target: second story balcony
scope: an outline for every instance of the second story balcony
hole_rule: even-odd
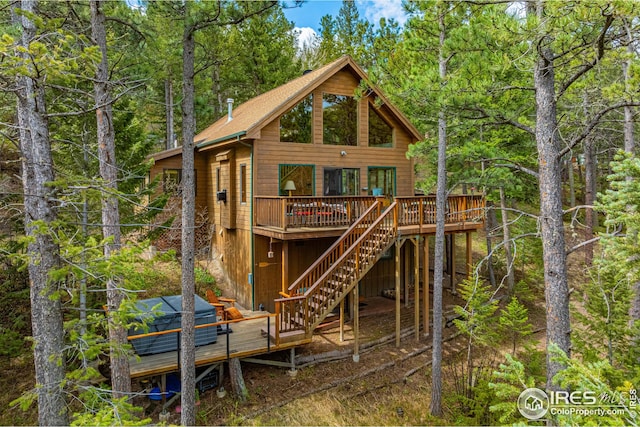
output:
[[[284,239],[321,237],[339,235],[378,200],[381,210],[390,204],[390,199],[371,196],[333,196],[329,197],[255,197],[254,202],[254,233]],[[394,197],[397,204],[397,226],[400,234],[434,233],[436,221],[436,196]],[[480,228],[484,220],[485,199],[479,195],[450,195],[447,200],[447,209],[445,219],[445,230],[450,231],[472,230]]]

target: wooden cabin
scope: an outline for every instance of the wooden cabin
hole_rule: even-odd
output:
[[[415,197],[414,160],[406,156],[409,146],[422,138],[419,132],[379,89],[369,83],[366,74],[350,57],[346,56],[233,108],[230,101],[229,114],[195,136],[196,200],[198,208],[207,208],[214,237],[213,245],[233,290],[233,296],[243,306],[253,309],[263,306],[267,311],[281,313],[280,331],[295,330],[302,315],[307,332],[355,290],[359,296],[375,296],[403,281],[406,285],[419,282],[419,268],[428,273],[423,254],[428,252],[428,240],[423,238],[435,232],[435,196]],[[481,226],[483,200],[479,196],[450,196],[447,223],[448,233],[467,233],[468,264],[470,260],[470,233]],[[156,154],[150,178],[162,174],[163,182],[180,182],[181,147]],[[410,239],[414,245],[402,245]]]

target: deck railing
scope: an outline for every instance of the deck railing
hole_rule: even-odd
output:
[[[377,200],[372,196],[335,196],[321,197],[295,196],[293,197],[256,197],[254,208],[254,224],[258,226],[273,227],[285,230],[292,228],[324,228],[349,226]]]
[[[373,196],[332,196],[328,197],[255,197],[254,222],[256,226],[272,227],[286,231],[291,228],[318,228],[345,227],[349,226],[377,201]],[[396,197],[399,211],[399,226],[418,225],[434,225],[436,221],[436,196],[420,196],[418,197]],[[481,222],[484,217],[485,199],[480,195],[449,195],[447,203],[446,223],[475,222]]]

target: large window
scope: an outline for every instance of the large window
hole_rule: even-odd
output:
[[[359,195],[360,178],[359,169],[341,168],[324,168],[324,181],[323,196]]]
[[[357,101],[351,96],[327,94],[323,94],[323,144],[336,145],[357,146]]]
[[[369,167],[368,172],[368,180],[369,194],[375,195],[394,196],[395,194],[395,167]]]
[[[312,143],[312,113],[313,97],[310,95],[280,117],[280,141],[284,142],[307,143]]]
[[[381,115],[377,108],[373,105],[369,103],[369,147],[393,147],[393,130],[392,128]]]
[[[314,185],[315,179],[315,165],[280,164],[279,167],[279,196],[287,196],[291,193],[291,196],[313,196],[315,191]]]

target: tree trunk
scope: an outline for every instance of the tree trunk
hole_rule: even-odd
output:
[[[171,149],[175,147],[175,140],[173,98],[173,84],[172,77],[170,74],[165,80],[165,102],[166,124],[166,148],[167,150]]]
[[[447,125],[443,106],[438,115],[438,154],[437,177],[436,206],[436,223],[434,265],[433,306],[432,373],[432,393],[430,405],[430,413],[434,416],[442,416],[442,331],[443,327],[442,323],[443,311],[442,303],[443,281],[443,266],[445,233],[446,187],[446,135]],[[446,60],[444,56],[445,28],[444,18],[445,11],[442,7],[439,12],[439,71],[441,82],[446,78],[447,68]]]
[[[487,201],[486,214],[486,220],[484,225],[484,229],[486,237],[487,251],[487,265],[489,280],[492,287],[495,288],[497,287],[493,265],[492,246],[492,240],[491,234],[493,229],[495,228],[496,218],[495,210],[492,202]],[[483,195],[486,197],[486,191]]]
[[[230,379],[233,391],[238,398],[242,402],[246,402],[248,395],[248,391],[244,382],[240,360],[237,358],[233,358],[229,360],[229,365]]]
[[[109,85],[106,32],[105,27],[105,16],[100,7],[100,0],[90,1],[92,36],[101,51],[101,59],[96,71],[96,79],[94,83],[94,91],[96,107],[98,153],[100,174],[106,189],[102,198],[102,218],[103,236],[107,242],[104,248],[104,254],[106,259],[121,248],[121,238],[117,181],[118,173],[115,155],[115,134],[113,126],[112,99],[110,94]],[[113,397],[118,399],[131,393],[131,383],[129,365],[129,357],[124,348],[128,343],[126,330],[118,319],[120,306],[124,298],[124,293],[121,289],[119,277],[109,277],[106,284],[107,292],[107,304],[109,315],[110,362]]]
[[[569,204],[571,208],[576,207],[575,186],[574,172],[573,165],[573,157],[570,153],[567,160],[567,167],[569,186]]]
[[[591,137],[586,137],[584,145],[585,179],[585,193],[584,202],[586,206],[593,206],[596,198],[596,171],[594,142]],[[585,210],[585,228],[584,237],[585,241],[592,240],[594,236],[596,213],[592,208],[588,207]],[[589,244],[585,246],[585,264],[591,267],[593,258],[593,244]]]
[[[514,266],[511,248],[511,241],[510,232],[506,207],[506,201],[503,187],[500,187],[500,199],[503,234],[503,244],[505,253],[507,272],[506,271],[507,281],[507,294],[512,296],[515,284]]]
[[[634,155],[635,154],[634,121],[634,108],[627,105],[624,109],[624,148],[625,152]],[[630,69],[632,65],[632,58],[635,58],[635,53],[633,47],[633,36],[631,32],[630,24],[625,19],[624,23],[628,38],[628,47],[629,59],[623,63],[623,69],[626,91],[630,92],[634,89],[632,85]],[[640,320],[640,281],[635,281],[632,285],[632,298],[629,312],[630,320],[632,324],[636,321]],[[633,236],[637,235],[638,230],[628,230],[628,234]],[[627,180],[632,180],[632,177],[627,177]],[[631,211],[635,207],[629,207]]]
[[[23,75],[17,77],[17,116],[19,125],[25,219],[25,235],[30,239],[27,247],[31,310],[36,389],[38,400],[38,420],[40,425],[69,425],[63,387],[65,372],[63,321],[59,296],[59,283],[50,280],[49,274],[59,266],[59,249],[49,232],[57,219],[53,187],[49,185],[55,179],[50,142],[43,81]],[[26,51],[36,34],[36,27],[27,14],[16,18],[22,30],[20,44]],[[36,1],[23,1],[15,5],[29,14],[36,13]],[[20,53],[26,66],[30,67],[31,61],[28,52]],[[30,68],[29,73],[35,75],[34,71]]]
[[[538,56],[534,68],[534,81],[536,104],[536,129],[535,133],[537,146],[539,167],[540,217],[543,252],[545,287],[547,338],[547,349],[554,343],[569,356],[571,348],[570,335],[569,300],[562,201],[561,165],[559,155],[559,141],[557,129],[554,58],[554,54],[549,45],[548,35],[543,35],[538,44]],[[553,377],[565,367],[551,358],[550,352],[547,351],[547,389],[552,390],[559,388],[552,382]],[[543,4],[540,0],[536,5],[538,14],[543,22]]]
[[[195,281],[194,273],[195,261],[195,239],[194,235],[195,221],[194,145],[195,126],[194,97],[194,78],[195,44],[194,29],[191,23],[189,11],[189,2],[184,3],[183,63],[183,76],[182,127],[183,142],[182,155],[182,276],[181,282],[182,286],[181,381],[182,385],[181,404],[182,408],[181,417],[181,424],[185,426],[195,425],[196,418],[195,403]]]

